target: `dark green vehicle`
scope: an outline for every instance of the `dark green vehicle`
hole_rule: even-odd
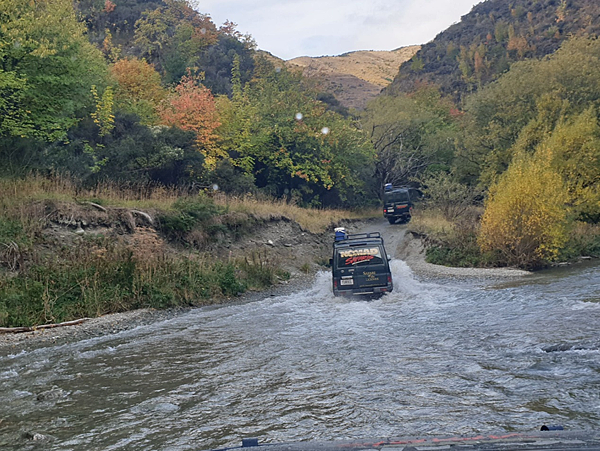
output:
[[[413,188],[399,187],[394,187],[390,184],[386,184],[384,189],[383,202],[383,216],[388,219],[389,223],[393,224],[399,221],[403,223],[410,221],[415,200],[418,198],[418,190]]]
[[[347,234],[344,228],[338,228],[336,232],[336,239],[333,245],[333,258],[331,259],[333,292],[335,296],[370,295],[379,296],[393,291],[393,283],[389,263],[390,258],[386,252],[383,240],[379,232],[355,234]]]

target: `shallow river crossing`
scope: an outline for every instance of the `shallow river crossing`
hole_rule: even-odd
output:
[[[600,267],[597,263],[550,270],[513,281],[418,279],[403,261],[392,261],[396,291],[376,301],[333,298],[328,273],[319,273],[310,289],[283,297],[270,297],[257,302],[193,310],[169,320],[117,334],[0,357],[0,449],[107,450],[200,450],[239,445],[244,437],[258,437],[262,443],[298,441],[490,433],[539,430],[541,424],[560,424],[570,430],[597,430],[600,422]]]

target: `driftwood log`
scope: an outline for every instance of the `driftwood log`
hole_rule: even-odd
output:
[[[142,211],[136,210],[130,210],[132,214],[144,217],[152,226],[153,224],[153,220],[151,216],[149,214]]]
[[[95,208],[104,212],[107,212],[107,209],[104,207],[96,203],[88,201],[84,201],[80,203],[82,204],[89,205]]]
[[[89,320],[91,318],[83,318],[81,319],[54,324],[49,324],[27,327],[20,327],[0,328],[0,334],[17,333],[29,332],[38,330],[69,326],[76,325],[80,324]]]

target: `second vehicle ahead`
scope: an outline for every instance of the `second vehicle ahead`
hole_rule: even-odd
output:
[[[393,187],[392,184],[386,184],[384,189],[383,202],[383,216],[388,219],[389,223],[394,225],[399,219],[401,223],[407,222],[411,219],[414,202],[419,196],[419,191],[413,188],[399,187]]]

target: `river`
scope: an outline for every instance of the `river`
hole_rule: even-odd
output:
[[[534,432],[543,424],[560,424],[570,430],[592,430],[600,424],[600,265],[592,263],[548,270],[515,281],[418,278],[402,260],[392,260],[395,292],[376,301],[333,298],[328,273],[320,273],[305,291],[243,304],[197,309],[160,323],[102,337],[0,356],[0,450],[108,450],[199,450],[239,445],[244,437],[258,437],[262,443],[320,440],[491,433],[506,431]]]

